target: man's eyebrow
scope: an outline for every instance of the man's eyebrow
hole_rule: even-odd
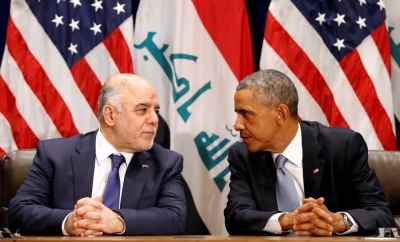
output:
[[[144,107],[149,107],[150,105],[146,103],[139,103],[135,106],[137,107],[146,106]]]
[[[147,103],[139,103],[134,107],[144,107],[142,106],[147,107],[148,107],[152,106]],[[159,109],[160,109],[160,105],[158,105],[154,108]]]

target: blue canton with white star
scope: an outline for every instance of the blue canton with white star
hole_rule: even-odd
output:
[[[384,22],[386,18],[383,0],[292,0],[293,3],[299,10],[313,27],[319,34],[327,47],[334,56],[339,61],[346,55],[354,49],[379,26]]]
[[[100,43],[125,20],[132,15],[132,2],[129,0],[120,0],[116,1],[106,0],[101,1],[99,0],[26,0],[31,10],[49,37],[57,48],[70,68],[96,46]]]

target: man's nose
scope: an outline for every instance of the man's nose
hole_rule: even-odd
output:
[[[159,120],[158,115],[155,111],[151,113],[149,119],[148,123],[149,121],[149,123],[154,125],[158,124]]]
[[[241,121],[239,117],[238,116],[234,125],[234,127],[236,131],[240,131],[240,130],[244,129],[244,125]]]

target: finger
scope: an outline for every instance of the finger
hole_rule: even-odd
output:
[[[311,197],[303,199],[303,202],[306,203],[310,202],[314,202],[317,200],[315,198]]]
[[[104,230],[105,226],[104,224],[98,223],[92,223],[85,226],[85,227],[87,230],[98,231],[102,232]]]
[[[312,232],[310,231],[295,231],[295,234],[301,236],[311,236],[312,234]]]
[[[323,209],[316,207],[318,208],[315,208],[311,211],[319,217],[328,222],[332,222],[333,220],[332,216],[331,216],[330,212]]]
[[[295,225],[293,225],[293,230],[296,231],[312,231],[310,230],[318,228],[313,224],[314,223],[309,222],[308,223],[304,223]]]
[[[311,232],[313,235],[322,236],[332,236],[332,232],[330,231],[325,230],[318,228],[311,230]]]
[[[79,208],[80,206],[88,200],[92,199],[88,197],[84,197],[86,198],[83,198],[77,201],[75,205],[75,209]]]
[[[81,233],[80,234],[81,237],[96,236],[101,235],[104,233],[100,231],[92,230],[88,229]]]
[[[321,197],[317,199],[316,198],[315,202],[320,205],[324,204],[324,199],[325,198]]]
[[[96,196],[94,199],[94,200],[99,202],[102,203],[102,197],[100,196]]]
[[[98,208],[97,208],[87,205],[83,206],[79,207],[81,208],[76,209],[75,214],[77,217],[81,217],[85,214],[89,212],[103,213],[102,212],[102,210]]]
[[[309,222],[314,219],[318,219],[320,217],[314,213],[303,213],[299,215],[296,215],[293,221],[293,224],[296,225],[301,224],[307,222]]]
[[[79,221],[75,223],[74,222],[74,227],[76,228],[91,229],[95,229],[99,230],[100,227],[96,225],[103,225],[96,222],[98,222],[97,220],[83,219]]]
[[[294,212],[296,215],[299,214],[310,211],[314,208],[319,206],[321,205],[319,205],[314,202],[310,202],[308,203],[307,203],[301,206],[294,211]]]
[[[325,221],[321,219],[315,219],[311,220],[311,223],[315,225],[317,228],[332,232],[333,231],[333,227]]]
[[[75,209],[77,209],[83,206],[91,206],[100,209],[104,206],[101,202],[101,201],[96,200],[91,198],[85,198],[78,200],[76,204],[75,205]]]
[[[96,211],[97,212],[87,212],[82,215],[81,219],[88,219],[96,221],[98,221],[102,220],[104,216],[100,213]]]

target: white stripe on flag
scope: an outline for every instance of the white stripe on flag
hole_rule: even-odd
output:
[[[84,133],[92,130],[98,127],[98,121],[92,110],[76,84],[69,69],[64,60],[35,17],[24,0],[16,0],[11,2],[11,8],[17,8],[21,11],[11,11],[11,16],[16,26],[20,31],[29,48],[29,49],[42,66],[54,86],[63,99],[72,115],[74,123],[76,126],[79,132]],[[29,25],[25,24],[29,21]]]
[[[118,67],[117,66],[111,56],[109,52],[103,43],[101,43],[94,48],[84,57],[93,71],[94,72],[101,83],[102,84],[110,77],[115,74],[119,73]]]
[[[29,125],[32,130],[38,138],[45,139],[60,137],[62,136],[60,134],[49,117],[46,111],[43,107],[41,103],[31,89],[27,84],[24,79],[20,70],[12,57],[10,56],[7,47],[5,49],[3,57],[3,61],[7,63],[7,68],[1,68],[1,75],[16,99],[17,108],[22,116]],[[25,104],[29,103],[29,105]]]
[[[0,147],[5,151],[13,151],[18,149],[16,144],[14,140],[10,125],[7,120],[0,111]]]
[[[288,67],[284,61],[276,53],[268,44],[263,38],[263,45],[261,58],[260,65],[262,67],[268,64],[268,68],[272,69],[279,70],[284,73],[293,81],[300,96],[299,100],[298,109],[298,113],[301,114],[300,118],[306,120],[317,120],[325,125],[329,125],[325,115],[321,108],[315,100],[306,89],[303,84],[297,77]]]

